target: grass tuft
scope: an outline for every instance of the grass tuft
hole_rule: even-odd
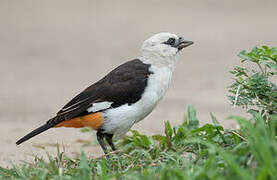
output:
[[[188,108],[188,115],[180,126],[172,127],[169,121],[165,122],[165,135],[146,136],[136,131],[131,131],[132,135],[124,137],[123,139],[116,142],[118,147],[121,151],[110,154],[108,159],[106,156],[96,159],[89,159],[86,154],[82,152],[79,159],[71,159],[61,152],[59,146],[57,146],[57,155],[54,157],[48,154],[48,161],[42,159],[36,158],[33,164],[14,165],[11,169],[0,167],[0,179],[7,179],[97,179],[203,179],[273,179],[277,177],[277,143],[276,138],[277,116],[271,116],[269,123],[265,123],[263,117],[257,113],[252,114],[255,120],[255,124],[242,117],[234,116],[230,117],[238,122],[240,130],[226,130],[220,125],[215,116],[211,114],[213,124],[209,124],[199,127],[199,124],[195,109],[191,104]]]

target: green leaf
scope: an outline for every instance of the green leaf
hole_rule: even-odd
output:
[[[165,130],[166,134],[170,137],[168,138],[172,138],[173,133],[173,129],[172,129],[169,121],[166,121],[165,124]]]
[[[196,111],[194,106],[192,105],[188,105],[187,111],[188,113],[188,128],[191,129],[195,129],[199,127],[199,121],[196,116]]]
[[[81,132],[85,133],[88,132],[92,132],[93,130],[89,127],[85,127],[81,129]]]
[[[80,173],[80,177],[77,179],[89,179],[87,180],[92,179],[92,176],[90,166],[89,166],[87,158],[85,153],[83,152],[82,151],[79,165],[78,169],[79,167]]]
[[[219,128],[222,128],[223,131],[223,127],[221,126],[220,125],[216,118],[213,114],[214,113],[210,113],[211,118],[215,126],[217,131],[221,138],[224,143],[226,143],[226,139],[225,138],[221,132],[220,130],[222,130]]]

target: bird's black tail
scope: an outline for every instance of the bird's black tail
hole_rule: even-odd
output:
[[[47,123],[43,125],[29,133],[20,139],[16,142],[16,145],[18,145],[24,142],[37,135],[49,129],[55,125],[51,123]]]

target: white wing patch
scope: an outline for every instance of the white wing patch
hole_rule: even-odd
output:
[[[104,102],[95,103],[91,106],[93,107],[88,108],[87,111],[90,112],[95,112],[107,109],[111,107],[111,105],[113,102],[104,101]]]

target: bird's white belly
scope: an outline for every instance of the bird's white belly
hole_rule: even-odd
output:
[[[136,123],[145,118],[148,114],[152,112],[152,111],[165,94],[169,86],[171,79],[172,72],[167,69],[168,68],[158,70],[153,68],[152,71],[155,74],[151,74],[148,80],[146,89],[142,95],[141,99],[135,103],[131,104],[132,105],[125,104],[117,108],[109,109],[103,113],[104,123],[102,127],[105,131],[105,132],[114,134],[118,136],[122,136]]]

